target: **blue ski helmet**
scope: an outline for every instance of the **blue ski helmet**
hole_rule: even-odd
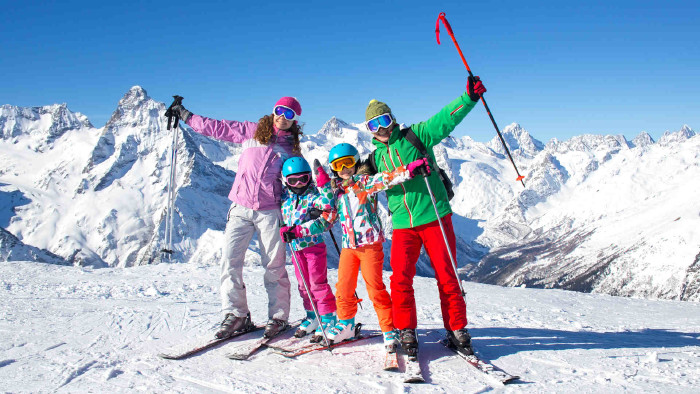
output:
[[[354,158],[356,162],[359,162],[360,158],[358,150],[352,145],[347,143],[342,143],[335,146],[330,150],[329,155],[329,164],[338,159],[344,157],[350,156]]]
[[[310,166],[306,160],[302,157],[291,157],[284,162],[282,168],[282,175],[285,177],[291,175],[300,173],[311,172]]]

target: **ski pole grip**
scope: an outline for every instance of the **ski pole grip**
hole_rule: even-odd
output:
[[[427,170],[425,166],[426,165],[421,165],[421,167],[419,169],[420,172],[426,179],[430,174]]]
[[[179,122],[179,114],[173,114],[172,108],[177,105],[181,105],[184,98],[178,95],[173,95],[174,100],[165,112],[165,116],[168,117],[167,131],[171,129],[171,124],[174,117],[174,128],[178,128]]]

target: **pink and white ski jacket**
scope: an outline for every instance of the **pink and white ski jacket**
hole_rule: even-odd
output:
[[[193,114],[186,123],[199,134],[221,140],[241,144],[244,149],[239,159],[237,173],[231,190],[228,197],[232,201],[238,204],[254,210],[262,210],[279,209],[281,205],[282,186],[281,173],[282,165],[287,158],[301,155],[293,152],[293,136],[274,137],[270,145],[264,145],[253,139],[258,123],[246,121],[242,122],[226,120],[216,120]]]

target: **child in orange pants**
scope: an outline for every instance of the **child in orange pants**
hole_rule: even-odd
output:
[[[328,339],[335,343],[355,337],[355,317],[359,300],[354,296],[357,283],[358,271],[361,270],[371,300],[376,311],[386,346],[392,350],[397,346],[398,342],[392,316],[392,301],[383,282],[382,273],[384,258],[382,245],[385,239],[378,214],[375,194],[406,181],[412,178],[423,165],[427,168],[426,159],[421,159],[398,168],[391,172],[385,172],[374,175],[358,175],[356,165],[359,160],[359,153],[355,147],[343,142],[330,150],[329,159],[331,169],[343,182],[337,182],[338,194],[336,201],[337,216],[329,220],[339,220],[342,228],[342,249],[340,256],[336,289],[336,299],[338,323],[328,331]],[[325,183],[330,179],[320,166],[316,168],[318,185]]]

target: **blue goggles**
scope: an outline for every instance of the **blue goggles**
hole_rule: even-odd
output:
[[[391,125],[393,121],[393,118],[391,114],[384,114],[367,121],[367,126],[370,132],[374,133],[378,131],[379,129],[383,127],[385,128]]]
[[[298,116],[292,109],[284,106],[279,105],[274,108],[273,112],[274,114],[279,116],[283,116],[288,120],[296,120]]]

